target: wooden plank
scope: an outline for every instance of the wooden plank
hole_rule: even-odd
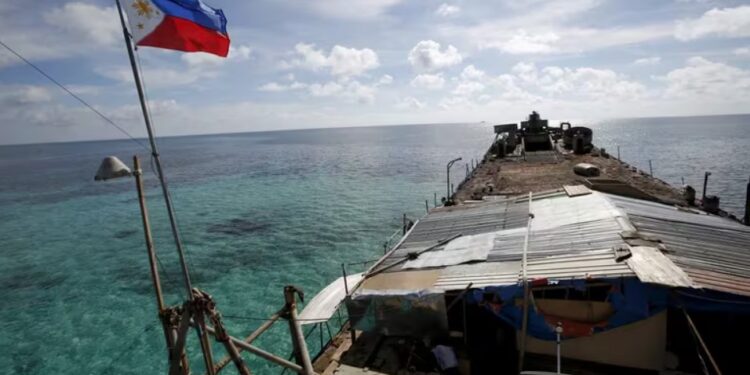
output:
[[[587,187],[583,185],[564,185],[563,188],[568,196],[571,197],[579,196],[584,195],[591,194],[591,190]]]

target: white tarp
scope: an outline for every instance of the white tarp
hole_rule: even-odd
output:
[[[331,319],[339,306],[346,296],[344,277],[342,276],[337,279],[322,290],[311,300],[307,303],[305,307],[298,317],[302,325],[320,323],[325,322]],[[351,289],[362,280],[363,273],[348,275],[346,279],[348,288]]]
[[[473,261],[486,261],[490,251],[494,247],[495,232],[458,237],[450,242],[441,250],[428,251],[422,254],[416,259],[407,261],[402,268],[403,269],[438,267],[461,264]]]

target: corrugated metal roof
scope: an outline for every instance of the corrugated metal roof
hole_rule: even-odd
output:
[[[533,199],[530,205],[527,199],[511,199],[473,204],[434,210],[420,220],[398,247],[379,265],[380,269],[457,234],[468,235],[495,232],[495,240],[485,263],[447,266],[434,285],[443,290],[462,289],[472,281],[477,286],[513,284],[518,281],[518,272],[509,272],[505,264],[520,268],[529,211],[533,214],[528,247],[528,277],[569,278],[637,276],[643,281],[673,286],[691,286],[708,288],[750,296],[750,228],[731,220],[694,210],[680,209],[668,205],[594,192],[590,194],[570,197],[564,191]],[[658,248],[658,264],[631,262],[615,262],[613,249],[630,245]],[[396,265],[385,272],[402,272],[402,265]],[[433,251],[445,250],[443,245]]]
[[[519,283],[519,273],[521,269],[521,262],[506,262],[500,263],[496,262],[490,263],[485,263],[487,262],[448,267],[442,270],[441,274],[434,286],[436,289],[447,290],[463,290],[471,283],[473,288],[480,288],[490,286],[511,285]]]
[[[525,228],[528,216],[528,202],[522,202],[518,203],[513,200],[505,200],[442,208],[434,210],[420,220],[391,255],[380,264],[376,269],[383,269],[404,258],[410,253],[419,251],[427,248],[442,240],[447,239],[458,234],[471,235],[486,233],[515,228]],[[395,272],[401,270],[402,266],[390,267],[387,272]],[[443,247],[439,247],[433,251],[440,251]]]
[[[608,198],[625,211],[641,236],[656,240],[666,247],[668,258],[683,269],[698,286],[739,294],[750,295],[750,228],[730,219],[695,211],[689,211],[662,204],[609,195]]]
[[[625,262],[616,262],[613,249],[604,249],[606,250],[593,251],[567,255],[555,256],[533,259],[528,260],[527,271],[527,277],[532,280],[543,278],[559,280],[560,279],[579,279],[617,277],[633,277],[636,275]]]

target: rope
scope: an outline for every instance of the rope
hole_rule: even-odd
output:
[[[151,152],[150,148],[130,134],[124,129],[79,96],[70,90],[50,75],[9,46],[0,39],[0,45],[24,62],[68,94],[101,118],[107,123],[114,127],[131,140],[146,150]]]

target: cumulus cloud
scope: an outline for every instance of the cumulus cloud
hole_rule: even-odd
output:
[[[454,46],[448,45],[445,49],[441,50],[441,44],[432,40],[423,40],[416,44],[409,53],[408,60],[412,66],[419,70],[428,71],[433,71],[459,64],[462,62],[462,56]]]
[[[119,22],[113,22],[118,19],[117,13],[114,7],[100,7],[90,4],[79,2],[71,2],[66,4],[61,8],[56,8],[48,11],[43,14],[43,19],[50,25],[83,37],[97,44],[104,45],[112,45],[122,42],[122,31]]]
[[[426,104],[416,98],[412,97],[405,97],[394,106],[398,109],[407,110],[417,110],[425,108]]]
[[[734,99],[747,96],[750,92],[750,71],[742,69],[722,63],[711,61],[699,56],[688,58],[686,66],[671,71],[660,79],[667,83],[666,96],[680,98],[691,97],[699,97],[713,99]]]
[[[750,36],[750,6],[745,5],[734,8],[714,8],[704,13],[700,18],[694,19],[688,19],[677,22],[674,34],[677,39],[683,41],[688,41],[710,36],[719,37],[737,38]]]
[[[560,38],[558,35],[552,32],[547,32],[535,34],[531,34],[523,29],[519,29],[509,40],[497,43],[496,47],[505,52],[511,54],[543,54],[555,52],[558,50],[554,45]]]
[[[465,67],[461,74],[460,73],[460,78],[464,80],[480,80],[486,78],[486,74],[484,71],[477,69],[473,64]]]
[[[459,96],[470,96],[481,92],[485,90],[485,85],[481,83],[473,81],[463,82],[459,83],[453,91],[452,94]]]
[[[430,90],[438,90],[443,88],[445,81],[442,74],[419,74],[411,81],[410,86],[417,88],[422,88]]]
[[[295,81],[289,84],[285,84],[276,82],[270,82],[258,87],[259,91],[275,93],[294,91],[303,91],[313,97],[322,98],[331,98],[329,97],[341,98],[350,102],[356,102],[364,104],[370,104],[374,102],[377,89],[381,84],[382,79],[371,85],[364,84],[355,80],[348,80],[332,81],[321,83],[314,83],[308,84]]]
[[[328,69],[333,76],[350,77],[361,75],[367,71],[379,67],[379,62],[377,54],[371,49],[367,48],[361,49],[349,48],[338,45],[335,45],[328,54],[321,50],[315,48],[313,44],[298,43],[295,47],[296,58],[290,61],[286,61],[282,62],[282,68],[289,68],[297,67],[315,71],[323,69]]]
[[[732,51],[734,55],[745,57],[750,56],[750,48],[746,47],[740,47],[742,48],[737,48]]]
[[[661,61],[661,57],[655,56],[652,57],[640,58],[633,61],[633,64],[642,66],[655,65],[659,64]]]
[[[436,9],[435,14],[442,17],[450,17],[455,16],[459,14],[461,9],[457,6],[456,5],[452,5],[445,3],[443,3]]]

